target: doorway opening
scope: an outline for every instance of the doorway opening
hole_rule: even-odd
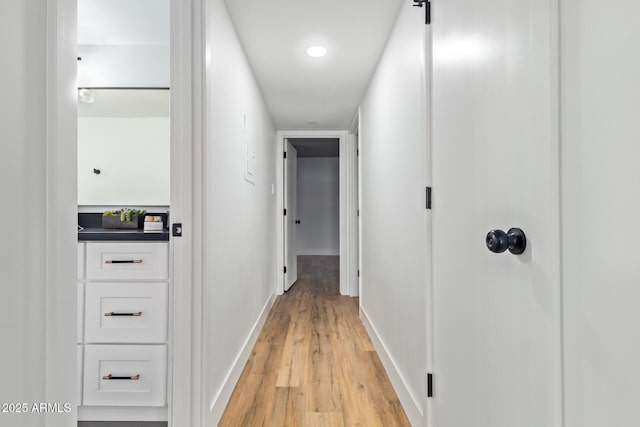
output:
[[[281,215],[275,225],[278,238],[276,255],[278,268],[276,280],[276,292],[281,295],[297,281],[298,256],[337,256],[339,275],[339,295],[357,296],[357,283],[350,278],[351,265],[356,263],[351,250],[353,245],[358,243],[352,219],[357,213],[356,205],[352,200],[350,187],[354,182],[355,167],[351,166],[356,154],[355,146],[347,131],[279,131],[277,137],[280,159],[277,163],[277,205]],[[300,175],[303,182],[287,177]],[[337,216],[328,216],[328,212],[337,212]],[[328,174],[327,170],[334,170],[334,175]],[[334,195],[337,185],[337,201]],[[314,196],[314,187],[318,193]],[[297,200],[300,194],[302,201]],[[299,149],[302,154],[298,156]],[[302,186],[299,191],[298,184]]]
[[[339,271],[340,251],[340,208],[339,138],[287,138],[286,143],[286,155],[284,159],[285,205],[285,222],[284,226],[285,240],[285,256],[287,267],[285,274],[285,292],[298,281],[300,275],[311,276],[325,270]]]
[[[178,271],[173,268],[173,258],[184,252],[169,236],[169,207],[172,219],[179,218],[187,206],[177,195],[182,189],[184,169],[181,158],[191,147],[175,136],[185,131],[186,113],[179,102],[192,96],[185,89],[183,69],[179,70],[173,64],[186,62],[179,55],[177,46],[186,44],[181,31],[188,28],[180,19],[186,7],[173,0],[145,0],[133,3],[93,0],[77,2],[77,67],[78,111],[77,124],[78,234],[77,333],[78,403],[77,416],[78,426],[90,426],[97,422],[131,423],[148,422],[158,426],[181,425],[187,421],[173,423],[172,419],[183,419],[183,405],[171,397],[175,389],[181,395],[191,379],[174,381],[173,373],[185,370],[184,360],[174,357],[173,346],[185,333],[172,330],[183,326],[173,322],[173,311],[182,309],[173,303],[182,286],[174,287],[173,275],[181,282]],[[102,276],[91,267],[95,255],[101,252],[113,257],[104,263],[132,268],[113,269],[112,277]],[[135,372],[130,385],[123,387],[118,374],[102,372],[107,364],[112,371]],[[155,336],[130,332],[142,328],[137,320],[146,322],[144,328],[158,332]],[[112,336],[100,336],[102,324],[112,331]],[[109,310],[103,315],[103,305],[109,301]],[[135,271],[137,265],[152,266]],[[102,281],[110,281],[110,287],[103,286]]]

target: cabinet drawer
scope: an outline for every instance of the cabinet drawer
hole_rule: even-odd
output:
[[[85,288],[85,342],[90,343],[165,343],[167,334],[168,283],[94,283],[88,282]]]
[[[115,243],[86,243],[86,261],[87,265],[86,276],[88,280],[116,280],[121,279],[130,280],[140,279],[163,280],[168,278],[168,245],[162,242],[146,243],[128,243],[119,242]]]
[[[166,346],[162,345],[139,346],[135,345],[85,345],[83,403],[87,406],[164,406],[166,402]]]

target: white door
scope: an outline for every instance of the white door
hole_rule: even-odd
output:
[[[552,427],[561,425],[561,352],[559,234],[559,186],[557,106],[557,1],[518,0],[504,1],[447,0],[433,2],[433,263],[434,334],[433,355],[435,421],[438,427]],[[494,253],[487,249],[485,237],[490,229],[507,230],[512,227],[520,227],[527,236],[527,250],[522,254]]]
[[[356,278],[356,287],[354,296],[358,297],[361,295],[360,290],[360,283],[361,247],[361,232],[360,209],[360,158],[359,154],[360,148],[360,143],[359,128],[355,132],[356,150],[356,159],[355,163],[356,171],[353,175],[355,180],[355,190],[356,212],[355,246],[355,255],[357,275]]]
[[[286,270],[285,275],[284,290],[287,291],[297,280],[297,238],[296,234],[297,204],[296,200],[297,192],[297,151],[293,145],[287,140],[285,140],[286,154],[284,169],[285,194],[284,203],[285,214],[284,219],[285,224],[284,231],[285,234],[284,239],[284,252],[285,266]]]

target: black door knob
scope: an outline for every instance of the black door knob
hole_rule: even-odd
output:
[[[490,230],[486,237],[486,245],[489,250],[495,253],[500,253],[504,252],[508,249],[513,254],[518,255],[523,253],[526,248],[526,237],[524,232],[519,228],[510,228],[507,233],[498,229]]]
[[[486,237],[486,245],[489,250],[495,253],[501,253],[507,250],[509,246],[508,236],[505,232],[499,229],[495,229],[489,231]]]

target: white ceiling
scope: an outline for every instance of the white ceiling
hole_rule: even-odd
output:
[[[367,87],[397,16],[401,0],[225,0],[228,9],[273,118],[277,129],[344,129],[348,128]],[[324,45],[329,51],[324,58],[311,58],[304,53],[310,45]]]
[[[277,129],[345,129],[349,126],[371,77],[397,16],[400,4],[409,0],[225,0],[227,6]],[[154,82],[163,78],[155,76],[146,76],[130,81],[94,82],[96,73],[91,66],[102,67],[100,59],[111,58],[120,68],[126,71],[128,64],[140,68],[139,61],[150,61],[138,51],[146,46],[166,46],[166,55],[168,60],[170,0],[78,0],[78,43],[85,46],[79,74],[90,74],[94,80],[86,79],[85,86],[158,86],[158,84],[142,84],[136,80],[146,79]],[[323,45],[329,50],[324,58],[311,58],[304,53],[310,45]],[[149,56],[157,50],[147,48],[143,51]],[[156,59],[154,69],[163,61]],[[114,76],[114,70],[109,69],[108,76]],[[119,54],[116,60],[110,57]],[[132,54],[130,49],[138,49]]]

